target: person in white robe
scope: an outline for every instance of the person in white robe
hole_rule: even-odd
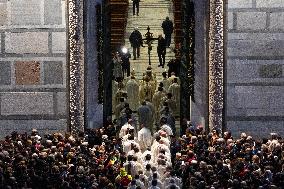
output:
[[[124,124],[121,128],[119,133],[119,137],[122,138],[126,135],[127,135],[129,130],[134,129],[135,129],[132,125],[132,121],[130,118],[127,123]]]
[[[140,131],[138,131],[138,142],[140,146],[142,152],[144,152],[145,151],[147,147],[151,146],[152,142],[152,137],[150,129],[147,128],[143,125],[140,126],[142,127]]]
[[[134,170],[134,164],[135,164],[133,160],[133,156],[129,155],[127,156],[127,160],[123,165],[123,166],[129,175],[133,176]]]
[[[162,130],[159,130],[158,132],[161,138],[160,140],[162,140],[164,144],[166,144],[170,149],[170,140],[169,136],[168,136],[166,131]]]
[[[171,177],[165,178],[164,183],[165,188],[171,185],[171,184],[175,184],[177,186],[181,188],[182,186],[182,182],[181,178],[180,178],[176,176],[175,175],[173,172],[174,171],[171,171],[170,176]]]
[[[131,151],[129,151],[127,155],[133,155],[131,156],[136,157],[138,162],[142,165],[143,165],[144,159],[143,160],[143,155],[138,147],[134,146]]]
[[[180,110],[180,84],[179,86],[177,78],[174,78],[173,82],[170,86],[169,89],[169,93],[171,93],[174,101],[175,101],[177,105],[176,108],[176,114],[180,115],[179,114]]]
[[[134,111],[136,111],[138,109],[139,103],[139,82],[138,84],[134,76],[131,76],[131,79],[126,83],[127,99],[131,109]]]
[[[153,96],[153,100],[152,100],[155,110],[155,118],[156,122],[159,122],[160,118],[160,111],[159,113],[162,98],[165,97],[165,92],[164,94],[163,89],[162,87],[158,87],[158,92],[157,90]]]
[[[149,179],[149,185],[153,185],[153,180],[154,180],[158,183],[157,184],[156,186],[160,188],[160,189],[164,189],[163,186],[163,184],[161,180],[160,181],[160,176],[157,171],[155,173],[154,171],[151,177],[149,177],[148,181]],[[155,183],[154,185],[155,187]]]
[[[152,145],[152,147],[151,151],[152,149],[153,159],[153,163],[157,163],[158,155],[162,149],[164,151],[167,153],[170,153],[170,151],[169,147],[165,144],[163,143],[164,141],[160,139],[158,144],[155,146],[153,147]]]
[[[145,157],[145,161],[144,159],[143,164],[144,170],[146,170],[147,165],[153,166],[154,165],[152,161],[151,160],[152,156],[149,154],[148,153]]]
[[[172,136],[173,134],[173,132],[171,128],[168,124],[165,123],[164,122],[160,128],[160,130],[162,130],[166,132],[167,134],[167,136]]]
[[[172,72],[170,78],[169,76],[168,80],[171,86],[172,82],[173,84],[174,79],[177,79],[177,83],[180,84],[180,80],[175,74],[175,72]]]
[[[145,76],[149,77],[149,81],[152,87],[153,90],[154,92],[157,86],[157,83],[156,74],[152,72],[152,68],[149,66],[146,71],[145,74]]]
[[[149,77],[145,76],[143,83],[140,86],[139,93],[139,97],[141,102],[144,101],[147,97],[151,102],[152,100],[152,98],[154,93],[152,85],[151,85]]]
[[[165,178],[164,176],[165,176],[166,169],[167,165],[166,160],[161,158],[158,158],[157,163],[157,172],[158,172],[160,176],[160,180],[163,182]]]
[[[144,173],[143,175],[143,171],[140,171],[139,174],[139,179],[142,183],[143,182],[144,185],[146,189],[148,189],[148,178]]]
[[[142,164],[138,162],[138,159],[135,155],[133,158],[133,167],[132,174],[133,178],[135,175],[139,175],[139,171],[143,171],[144,169],[143,165]]]
[[[165,91],[166,92],[167,92],[170,85],[171,84],[167,77],[167,73],[165,72],[162,73],[163,78],[161,82],[162,84],[163,82],[163,87]]]
[[[129,183],[128,187],[131,186],[132,181],[136,182],[135,183],[136,188],[138,186],[142,189],[146,189],[146,188],[145,184],[141,181],[139,175],[135,175],[133,181],[132,179],[131,183]],[[135,187],[134,189],[136,189]]]
[[[142,155],[143,159],[143,161],[145,161],[145,157],[149,154],[151,156],[152,155],[151,152],[151,146],[149,147],[147,147],[145,151],[144,151]],[[152,143],[151,144],[152,146]]]
[[[144,173],[147,177],[148,181],[147,179],[147,184],[149,180],[149,177],[151,177],[153,173],[151,168],[153,167],[149,164],[147,164],[145,168]]]
[[[140,149],[140,147],[138,143],[134,141],[134,137],[132,133],[132,135],[128,134],[128,139],[124,139],[123,137],[122,147],[123,145],[123,153],[124,151],[126,155],[127,154],[135,147],[138,147],[136,148]]]

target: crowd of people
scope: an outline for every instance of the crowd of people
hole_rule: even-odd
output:
[[[271,137],[256,140],[244,133],[238,139],[233,139],[230,132],[225,132],[222,137],[216,129],[206,135],[202,126],[195,127],[188,122],[182,136],[175,136],[169,125],[162,121],[157,131],[152,135],[149,129],[143,127],[137,132],[130,119],[121,128],[110,120],[101,128],[86,131],[75,136],[68,134],[57,133],[40,136],[36,129],[31,134],[14,132],[0,141],[0,188],[6,189],[11,188],[56,188],[77,189],[81,188],[120,189],[203,189],[226,188],[237,189],[284,188],[284,143],[282,138],[275,133],[271,133]]]

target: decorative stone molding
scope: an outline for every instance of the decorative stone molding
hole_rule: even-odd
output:
[[[218,129],[219,131],[223,130],[224,118],[224,40],[224,0],[210,0],[210,4],[209,37],[209,53],[208,51],[209,59],[208,65],[209,67],[208,72],[209,82],[208,91],[209,99],[208,104],[209,110],[208,108],[209,118],[209,128],[210,130],[214,129]]]
[[[68,14],[68,44],[69,54],[68,58],[69,62],[69,117],[70,129],[71,133],[77,135],[80,131],[84,131],[84,97],[85,93],[84,84],[84,49],[83,26],[83,0],[67,0]]]

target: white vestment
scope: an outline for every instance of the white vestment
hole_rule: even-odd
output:
[[[170,82],[167,78],[162,78],[164,79],[160,82],[163,83],[163,89],[167,92],[169,87],[171,83]]]
[[[131,150],[131,146],[132,144],[138,148],[139,150],[140,148],[140,147],[138,143],[137,143],[133,140],[127,140],[122,143],[123,149],[123,153],[124,151],[127,155]]]
[[[175,176],[174,177],[170,176],[171,177],[165,178],[164,184],[165,188],[171,185],[170,181],[171,182],[173,180],[174,180],[174,184],[175,184],[179,187],[181,188],[182,187],[182,183],[181,179]]]
[[[141,148],[142,152],[144,152],[144,151],[147,147],[151,146],[152,142],[152,138],[151,131],[147,128],[143,127],[138,133],[138,142]]]
[[[139,85],[135,79],[131,79],[126,83],[127,99],[131,110],[136,111],[138,109],[139,105]]]
[[[171,84],[169,88],[169,92],[172,94],[172,98],[176,103],[177,104],[176,109],[176,113],[178,113],[179,115],[180,109],[180,85],[176,83],[172,83],[174,84]]]
[[[160,130],[162,130],[166,132],[167,134],[167,136],[169,136],[173,135],[173,132],[170,126],[166,124],[162,125],[162,126]]]
[[[167,153],[170,153],[170,150],[168,146],[164,144],[160,143],[156,144],[158,145],[152,146],[153,148],[151,149],[153,156],[152,160],[154,164],[155,163],[156,165],[158,157],[158,156],[161,150],[163,150]]]
[[[128,130],[133,129],[134,129],[134,127],[128,123],[127,123],[123,125],[120,130],[119,137],[122,138],[126,135],[128,134]]]
[[[143,165],[140,165],[142,164],[137,161],[134,161],[133,172],[132,171],[133,176],[132,174],[133,178],[135,175],[139,175],[139,171],[143,171],[144,170]]]
[[[162,189],[164,189],[163,184],[160,179],[157,179],[157,185],[155,189],[157,188]],[[150,182],[149,180],[149,184],[151,187],[149,188],[153,187],[151,183],[152,182],[152,178]]]
[[[180,80],[178,76],[177,78],[175,75],[173,75],[169,77],[168,80],[170,84],[170,86],[173,82],[176,77],[177,79],[177,83],[180,84]]]
[[[165,93],[162,91],[157,91],[153,96],[153,100],[152,100],[155,110],[155,118],[156,122],[159,122],[160,120],[160,111],[159,113],[161,102],[163,97],[165,97]]]

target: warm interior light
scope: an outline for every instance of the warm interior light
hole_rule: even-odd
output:
[[[126,54],[128,50],[126,49],[128,48],[124,47],[123,46],[122,51],[125,55]]]

